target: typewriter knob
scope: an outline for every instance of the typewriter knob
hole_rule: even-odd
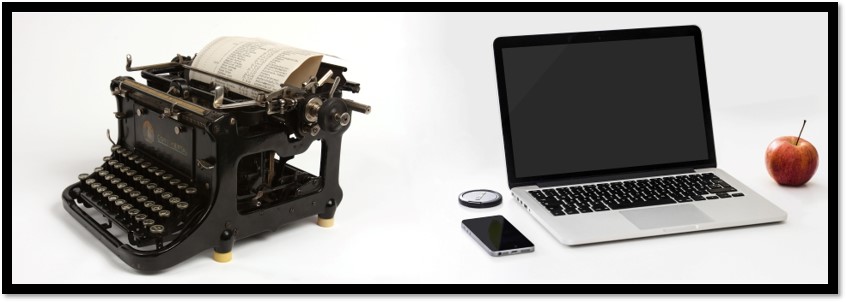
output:
[[[330,98],[324,102],[320,109],[318,123],[323,130],[331,132],[336,132],[345,126],[349,124],[349,110],[345,102],[339,98]]]
[[[312,123],[317,121],[319,112],[323,103],[321,99],[316,97],[310,99],[307,103],[305,107],[304,117],[308,122]]]

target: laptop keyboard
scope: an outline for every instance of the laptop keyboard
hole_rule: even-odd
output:
[[[533,190],[528,192],[536,199],[551,213],[556,216],[634,208],[666,204],[683,203],[712,199],[740,197],[745,195],[712,173],[703,173],[614,182]]]

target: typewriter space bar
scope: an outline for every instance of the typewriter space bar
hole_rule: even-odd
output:
[[[640,207],[651,206],[664,204],[668,204],[677,203],[673,199],[667,198],[663,198],[665,199],[660,199],[649,201],[627,202],[629,201],[619,201],[619,204],[614,201],[610,202],[606,202],[610,208],[614,210],[625,209]]]

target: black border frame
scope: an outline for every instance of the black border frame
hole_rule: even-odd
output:
[[[839,294],[840,279],[839,244],[839,206],[840,192],[839,183],[840,171],[829,175],[829,182],[836,185],[829,188],[836,193],[830,196],[829,227],[828,282],[820,284],[552,284],[406,284],[396,285],[374,284],[241,284],[225,286],[214,284],[162,284],[153,275],[140,286],[133,284],[78,284],[86,279],[68,279],[65,284],[29,284],[13,283],[12,272],[12,202],[29,202],[25,200],[12,200],[12,157],[8,150],[4,160],[7,164],[3,170],[5,194],[3,221],[3,271],[2,294],[11,297],[21,297],[25,294],[42,298],[60,298],[64,294],[84,294],[76,297],[100,297],[119,298],[134,294],[155,298],[161,296],[152,294],[172,293],[193,294],[208,297],[218,297],[221,293],[232,297],[236,294],[283,294],[291,298],[304,294],[335,297],[339,294],[356,294],[366,297],[393,295],[423,294],[429,297],[443,297],[445,293],[458,293],[490,298],[559,297],[585,298],[584,294],[593,294],[602,297],[622,298],[626,295],[639,294],[642,299],[664,293],[663,297],[692,298],[704,294],[706,298],[747,297],[785,298],[780,294],[793,294],[789,298],[823,298]],[[828,59],[830,63],[827,82],[827,93],[834,110],[829,111],[829,118],[837,122],[827,124],[838,143],[829,146],[829,154],[839,154],[839,57],[839,7],[837,2],[771,3],[629,3],[558,3],[553,5],[536,3],[514,3],[455,5],[433,5],[429,3],[379,4],[380,11],[433,11],[444,10],[469,12],[471,8],[502,12],[537,11],[604,12],[654,13],[683,12],[827,12]],[[95,3],[67,5],[61,8],[42,3],[7,2],[3,4],[4,28],[12,29],[12,12],[73,12],[102,11],[147,12],[156,10],[157,6],[109,3]],[[363,11],[369,7],[351,3],[334,3],[317,8],[311,3],[287,3],[285,11],[341,10],[350,12]],[[13,126],[12,63],[3,67],[5,89],[3,93],[5,110],[3,126],[9,129]],[[212,12],[253,12],[274,9],[265,3],[221,3],[217,6],[205,4],[202,9]],[[169,3],[164,9],[175,12],[196,11],[198,3]],[[840,156],[831,156],[826,164],[837,169]],[[10,50],[3,54],[3,61],[11,63],[14,53]],[[11,44],[13,30],[3,38],[3,45]],[[13,141],[8,134],[3,140],[9,147]],[[79,71],[76,76],[85,76],[84,71]]]
[[[500,37],[494,40],[493,44],[503,137],[509,188],[544,183],[552,183],[564,181],[571,181],[590,177],[619,175],[629,173],[681,169],[711,168],[716,167],[716,158],[705,67],[701,29],[695,25],[659,27],[601,31]],[[511,48],[551,45],[578,44],[582,43],[646,39],[689,36],[694,37],[704,118],[708,156],[706,160],[671,163],[590,171],[533,176],[518,177],[516,173],[507,96],[507,88],[505,82],[502,49]]]

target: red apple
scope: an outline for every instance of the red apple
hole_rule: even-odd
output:
[[[766,151],[766,163],[768,171],[772,178],[780,185],[795,186],[799,186],[805,184],[814,174],[818,166],[818,154],[816,149],[810,142],[795,136],[782,136],[772,141],[769,145]]]

